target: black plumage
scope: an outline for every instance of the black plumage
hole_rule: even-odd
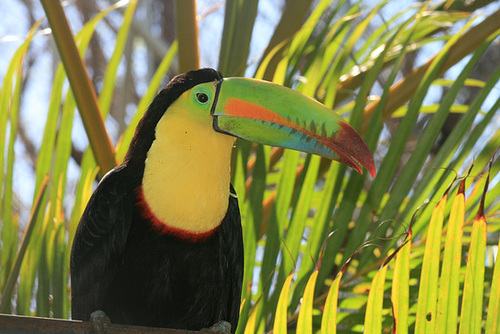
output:
[[[243,265],[242,233],[237,198],[230,197],[227,213],[218,229],[206,238],[196,241],[184,240],[160,231],[148,215],[141,199],[141,185],[147,153],[155,138],[155,126],[172,103],[185,91],[201,83],[221,80],[220,74],[213,70],[205,69],[177,76],[157,95],[139,124],[123,164],[110,171],[101,181],[90,199],[76,232],[71,255],[72,317],[76,319],[88,320],[91,313],[97,310],[105,311],[112,322],[146,326],[199,330],[211,326],[221,320],[230,322],[234,333],[238,321]]]

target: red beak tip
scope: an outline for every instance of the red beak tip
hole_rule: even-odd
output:
[[[376,169],[374,164],[373,164],[368,168],[367,168],[372,178],[375,178],[376,174]]]
[[[366,163],[359,163],[359,165],[354,166],[355,170],[359,173],[364,175],[364,171],[363,166],[365,167],[373,179],[376,175],[376,168],[372,159]]]
[[[361,174],[363,174],[363,166],[367,169],[371,176],[375,177],[376,173],[376,169],[372,154],[364,141],[356,131],[346,122],[341,122],[340,125],[342,129],[337,135],[336,138],[337,149],[334,149],[337,154],[344,157],[338,161],[340,161],[352,167]],[[340,150],[337,148],[343,148]]]
[[[358,169],[358,173],[359,171],[362,175],[364,171],[362,166],[364,166],[367,170],[373,179],[376,175],[376,169],[373,158],[371,154],[369,154],[368,158],[361,161],[358,161],[359,164]]]

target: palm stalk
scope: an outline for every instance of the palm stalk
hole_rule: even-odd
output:
[[[179,71],[182,73],[200,68],[198,41],[198,29],[196,15],[196,5],[195,0],[176,0],[176,22],[177,36],[179,43],[179,58]]]
[[[100,168],[99,175],[102,177],[108,171],[117,165],[114,154],[114,148],[110,138],[106,130],[96,94],[77,48],[62,6],[60,1],[55,1],[41,0],[42,4],[48,20],[52,28],[52,32],[70,83],[84,125],[88,135],[90,145],[94,153],[95,158]]]

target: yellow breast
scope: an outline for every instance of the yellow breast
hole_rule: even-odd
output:
[[[191,114],[182,107],[182,101],[171,105],[156,127],[155,138],[147,156],[142,186],[144,198],[153,214],[165,225],[191,233],[202,233],[212,230],[219,225],[227,212],[229,195],[231,153],[235,138],[230,136],[218,133],[213,130],[210,117],[205,119]]]

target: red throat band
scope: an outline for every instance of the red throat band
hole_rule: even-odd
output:
[[[211,230],[204,232],[198,232],[200,233],[185,230],[175,227],[170,226],[156,217],[150,208],[144,196],[142,186],[139,186],[136,190],[137,206],[141,215],[142,215],[144,219],[151,223],[152,228],[156,231],[162,234],[170,235],[183,241],[191,243],[203,242],[213,235],[220,225]]]

